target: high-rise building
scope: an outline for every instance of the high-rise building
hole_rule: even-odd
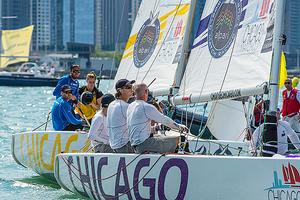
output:
[[[33,26],[34,24],[34,29],[32,37],[32,49],[35,51],[43,52],[47,53],[48,50],[60,50],[62,47],[62,20],[61,16],[62,12],[62,2],[59,0],[30,0],[30,21]]]
[[[130,9],[131,11],[131,0],[95,0],[95,9],[97,9],[95,12],[95,30],[97,30],[95,33],[95,42],[97,46],[104,50],[112,50],[119,49],[117,50],[123,49],[126,43],[131,30]]]
[[[95,21],[95,0],[64,0],[63,3],[63,44],[65,45],[69,42],[75,43],[94,44],[94,36],[95,28],[94,30],[95,25],[94,21]]]
[[[131,18],[130,19],[132,27],[133,25],[138,12],[140,5],[142,1],[143,0],[132,0],[131,3],[131,7],[130,14]]]
[[[22,28],[30,25],[30,3],[29,5],[30,0],[1,0],[1,4],[0,14],[1,12],[0,25],[1,25],[0,29],[7,30],[12,30]]]
[[[287,42],[285,46],[284,45],[284,50],[286,54],[287,66],[288,69],[295,69],[300,70],[300,19],[300,11],[299,13],[300,7],[300,1],[286,1],[285,14],[285,21],[284,25],[285,33],[287,37]]]

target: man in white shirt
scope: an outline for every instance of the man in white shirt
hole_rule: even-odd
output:
[[[168,117],[159,112],[154,106],[146,102],[149,92],[148,88],[146,84],[141,83],[135,86],[135,90],[136,100],[128,106],[127,115],[127,120],[129,131],[129,136],[130,142],[134,149],[136,153],[152,152],[155,153],[174,153],[176,149],[179,142],[179,137],[171,137],[161,136],[159,137],[155,136],[151,137],[151,120],[155,121],[171,128],[184,131],[184,130],[188,131],[187,127],[183,125],[178,124]]]
[[[92,120],[91,126],[88,135],[88,137],[91,141],[94,148],[95,153],[111,153],[115,152],[111,149],[109,142],[109,139],[107,125],[107,110],[108,106],[111,102],[115,100],[114,96],[111,94],[106,94],[102,97],[101,101],[102,109],[97,112],[94,116]]]
[[[280,112],[277,112],[277,154],[283,155],[287,153],[288,151],[288,142],[287,138],[289,138],[293,145],[298,149],[300,149],[300,142],[299,138],[294,130],[293,130],[288,122],[280,120]],[[262,146],[262,133],[264,128],[264,124],[261,124],[254,132],[252,137],[253,143],[256,148]]]
[[[127,119],[126,113],[129,104],[127,102],[129,98],[133,95],[132,84],[136,81],[130,81],[126,79],[121,79],[116,82],[115,88],[117,92],[115,96],[117,98],[108,106],[107,121],[108,128],[110,147],[117,153],[132,153],[134,152],[129,142]]]

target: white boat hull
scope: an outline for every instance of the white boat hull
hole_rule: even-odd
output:
[[[65,152],[87,152],[90,148],[90,142],[87,138],[87,135],[76,132],[64,131],[59,132],[53,131],[36,131],[32,132],[26,132],[18,134],[14,134],[12,137],[12,154],[15,161],[19,164],[34,171],[39,174],[53,179],[54,163],[55,157],[58,153]]]
[[[300,178],[299,174],[300,166],[300,158],[269,158],[214,156],[168,155],[164,156],[157,154],[146,154],[139,156],[136,154],[106,154],[80,153],[78,154],[60,154],[56,157],[55,166],[55,176],[59,184],[64,188],[71,191],[93,199],[187,199],[192,200],[197,199],[230,200],[253,199],[258,200],[262,199],[266,200],[277,199],[300,199]]]

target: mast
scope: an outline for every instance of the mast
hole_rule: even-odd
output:
[[[276,16],[275,20],[274,41],[274,47],[272,63],[271,69],[270,82],[269,81],[270,89],[270,106],[269,110],[272,111],[277,111],[278,102],[279,90],[279,80],[280,64],[282,48],[282,44],[283,38],[282,39],[283,30],[284,16],[285,4],[285,0],[276,0]]]
[[[170,89],[173,89],[172,94],[176,94],[178,90],[182,79],[184,74],[185,68],[188,61],[188,56],[191,48],[190,41],[193,37],[192,33],[192,29],[194,21],[194,17],[196,9],[197,1],[199,0],[191,0],[190,6],[190,10],[189,15],[187,20],[186,29],[184,35],[182,52],[180,58],[177,69],[176,69],[174,81],[175,85],[170,88],[166,89],[156,90],[153,91],[153,96],[160,96],[169,95],[170,93]]]
[[[273,55],[269,84],[270,86],[270,106],[268,111],[265,116],[265,125],[262,134],[262,140],[263,144],[262,148],[261,155],[265,157],[270,157],[277,153],[278,149],[277,122],[277,115],[276,117],[277,110],[279,91],[279,85],[278,87],[279,77],[280,63],[282,47],[283,39],[282,30],[285,4],[285,0],[276,0],[276,11],[274,28]]]

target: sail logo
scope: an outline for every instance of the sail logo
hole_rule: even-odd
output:
[[[295,199],[300,199],[300,177],[298,169],[294,166],[289,163],[288,164],[287,166],[282,165],[282,175],[283,179],[282,179],[278,176],[278,172],[276,171],[273,172],[274,180],[272,186],[264,190],[267,191],[267,196],[268,200],[272,200]]]
[[[223,56],[229,49],[236,37],[238,30],[241,17],[241,4],[240,0],[219,0],[211,16],[208,27],[208,47],[211,54],[214,58],[219,58]]]
[[[270,4],[270,0],[263,0],[262,6],[260,12],[259,17],[262,18],[266,18],[268,15]]]
[[[150,17],[145,21],[145,22],[140,29],[137,35],[137,37],[134,45],[133,56],[133,60],[136,67],[139,68],[143,67],[151,57],[156,47],[159,38],[160,32],[160,23],[158,18],[158,14],[154,17],[151,11]]]

